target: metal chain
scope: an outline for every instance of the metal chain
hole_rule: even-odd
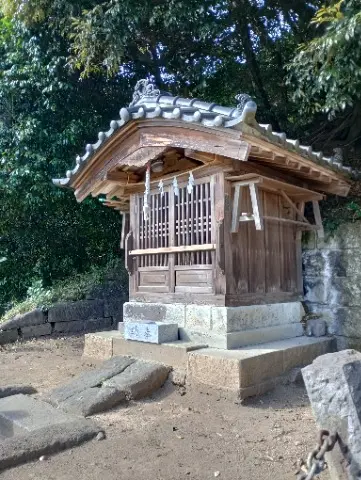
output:
[[[309,453],[306,463],[307,471],[303,472],[298,475],[297,480],[312,480],[315,476],[319,474],[324,470],[326,466],[325,458],[325,453],[333,450],[336,443],[339,439],[339,436],[337,432],[330,434],[330,432],[326,430],[321,430],[320,433],[319,442],[316,448]]]

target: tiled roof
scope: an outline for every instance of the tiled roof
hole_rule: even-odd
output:
[[[217,127],[236,129],[242,131],[243,125],[253,128],[267,140],[288,150],[299,154],[317,164],[325,166],[339,173],[353,173],[352,169],[334,161],[332,157],[326,157],[320,152],[314,152],[311,146],[301,145],[299,141],[287,138],[286,134],[273,131],[271,125],[258,124],[255,118],[257,107],[256,103],[247,95],[243,94],[237,95],[236,99],[240,103],[234,108],[221,106],[215,103],[210,103],[197,99],[184,98],[161,92],[148,80],[140,80],[136,86],[132,101],[129,107],[120,108],[119,119],[110,122],[110,129],[106,132],[99,132],[97,142],[93,144],[87,144],[83,155],[76,157],[76,163],[73,169],[66,172],[66,178],[52,180],[55,185],[66,187],[84,167],[89,160],[107,141],[115,132],[132,120],[159,118],[178,120],[188,123],[196,123],[210,128]]]

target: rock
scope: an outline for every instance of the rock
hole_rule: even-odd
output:
[[[0,398],[3,398],[9,396],[20,394],[29,395],[36,393],[37,393],[37,390],[33,387],[29,385],[8,385],[10,386],[6,386],[0,387]]]
[[[215,471],[214,473],[214,477],[219,477],[220,476],[220,472],[219,471]]]
[[[106,317],[110,317],[117,316],[119,319],[120,322],[123,317],[123,309],[124,299],[119,300],[113,298],[109,299],[109,298],[105,300],[104,307],[104,316]]]
[[[5,331],[19,328],[32,326],[34,325],[38,325],[46,323],[46,317],[44,313],[41,309],[35,309],[31,311],[24,314],[19,314],[5,322],[0,325],[0,329]]]
[[[105,433],[102,431],[98,433],[96,437],[96,440],[101,441],[105,439],[106,439]]]
[[[314,414],[319,428],[338,432],[343,442],[348,446],[350,463],[345,462],[338,444],[332,451],[326,455],[326,460],[329,466],[331,480],[361,478],[361,353],[351,350],[345,350],[340,352],[323,355],[319,357],[310,365],[302,369],[303,376]]]
[[[1,345],[14,342],[18,340],[18,331],[17,329],[13,330],[9,330],[3,331],[0,329],[0,345]]]
[[[104,317],[104,300],[84,300],[75,302],[58,304],[50,308],[48,312],[48,321],[56,323],[59,322],[65,322],[96,319]]]
[[[83,443],[92,439],[99,433],[100,429],[91,421],[84,419],[76,419],[76,420],[56,425],[48,426],[28,434],[11,437],[1,441],[0,448],[0,471],[13,467],[19,464],[38,459],[42,456],[47,456]]]
[[[141,361],[139,360],[132,364],[120,374],[104,382],[103,385],[108,387],[112,387],[125,392],[127,398],[134,400],[145,397],[151,394],[162,386],[166,380],[169,374],[170,368],[160,363]]]
[[[103,363],[99,369],[82,373],[66,385],[53,390],[48,398],[49,402],[66,412],[78,415],[87,416],[107,410],[129,399],[138,399],[149,395],[162,386],[168,376],[169,368],[161,364],[153,362],[138,361],[129,357],[114,357]]]
[[[120,373],[136,361],[129,357],[122,357],[113,357],[109,360],[106,361],[101,364],[100,368],[82,373],[71,381],[71,382],[63,386],[57,388],[52,391],[48,399],[53,405],[58,405],[71,397],[80,394],[86,390],[101,385],[106,380]]]
[[[52,334],[52,328],[50,324],[48,323],[44,323],[46,324],[30,326],[26,327],[22,327],[21,330],[22,338],[26,339],[30,338],[43,336]]]
[[[96,414],[110,409],[122,402],[126,402],[126,396],[125,392],[115,388],[101,386],[101,387],[88,388],[80,393],[70,397],[57,405],[63,410],[63,411],[77,415],[88,416]]]
[[[180,386],[182,387],[186,385],[186,372],[182,370],[177,370],[179,369],[175,370],[172,370],[169,374],[169,379],[173,385]]]
[[[311,319],[307,321],[306,332],[308,336],[313,336],[318,337],[325,336],[326,334],[326,323],[324,320],[320,319]]]
[[[43,455],[39,458],[39,462],[40,460],[42,462],[47,460],[49,458],[45,455]]]

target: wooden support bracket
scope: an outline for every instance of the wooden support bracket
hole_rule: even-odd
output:
[[[233,183],[235,191],[233,202],[232,216],[231,233],[237,233],[239,228],[239,222],[246,221],[254,221],[256,230],[263,230],[262,207],[259,198],[257,186],[256,184],[262,182],[262,179],[253,179]],[[242,198],[242,188],[249,186],[253,213],[252,215],[240,215]]]
[[[312,201],[314,217],[315,218],[315,222],[318,228],[317,230],[318,238],[323,239],[324,237],[324,230],[319,206],[319,202],[317,201]]]

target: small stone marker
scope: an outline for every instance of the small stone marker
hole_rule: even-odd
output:
[[[319,357],[310,365],[302,369],[303,376],[308,394],[317,423],[320,429],[326,429],[332,432],[337,431],[343,443],[347,445],[349,450],[346,461],[337,443],[334,449],[326,455],[331,480],[355,480],[361,478],[361,353],[354,350],[345,350],[340,352],[327,354]]]
[[[158,344],[176,341],[178,340],[178,324],[174,323],[157,322],[149,321],[139,321],[135,322],[129,321],[131,322],[125,322],[124,327],[124,338],[129,340],[152,343]]]

